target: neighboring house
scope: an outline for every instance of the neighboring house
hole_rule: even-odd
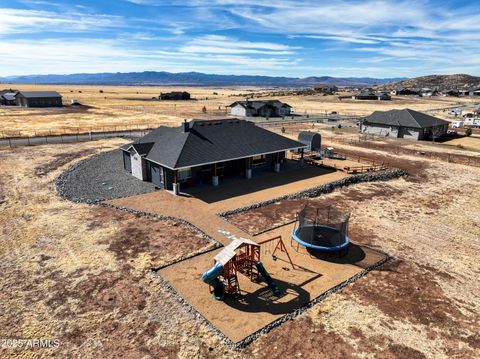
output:
[[[472,88],[468,90],[468,95],[471,96],[480,96],[480,88]]]
[[[243,101],[236,101],[230,105],[230,114],[235,116],[250,117],[254,117],[258,116],[263,117],[280,117],[287,116],[291,114],[291,106],[285,103],[281,102],[277,100],[247,100]]]
[[[443,91],[443,94],[447,96],[452,96],[456,97],[460,96],[460,94],[459,90],[455,89],[448,89]]]
[[[16,100],[15,95],[16,97],[16,92],[5,92],[7,93],[0,94],[0,105],[9,106],[15,106],[16,104]]]
[[[58,92],[54,91],[20,91],[15,95],[16,101],[16,105],[24,107],[62,107],[62,96]]]
[[[480,96],[480,88],[476,87],[472,88],[466,89],[461,89],[459,90],[459,94],[462,96]]]
[[[397,95],[410,96],[420,96],[421,92],[421,89],[417,88],[404,88],[397,90]]]
[[[379,93],[368,91],[362,91],[352,96],[352,99],[359,100],[391,100],[391,96],[388,93],[384,92],[379,92]]]
[[[336,92],[338,92],[338,87],[334,85],[324,84],[317,84],[313,86],[314,91],[321,93],[328,94],[333,94]]]
[[[420,96],[423,97],[427,97],[436,96],[438,94],[438,90],[436,89],[426,88],[422,88],[420,91]]]
[[[182,92],[174,92],[164,93],[160,93],[160,99],[163,100],[189,100],[192,98],[191,97],[190,93],[184,91]]]
[[[449,122],[426,114],[409,109],[402,110],[376,111],[361,121],[359,130],[363,133],[375,134],[400,138],[405,138],[419,140],[425,140],[438,139],[447,133]]]
[[[187,186],[209,183],[218,186],[220,178],[242,175],[250,179],[256,171],[263,169],[271,169],[278,172],[285,157],[285,152],[306,147],[301,143],[290,139],[257,126],[252,122],[236,119],[225,119],[223,120],[193,120],[189,122],[185,122],[179,127],[159,127],[133,143],[121,146],[123,153],[124,168],[134,176],[142,180],[150,181],[160,188],[171,189],[178,194],[180,184]]]

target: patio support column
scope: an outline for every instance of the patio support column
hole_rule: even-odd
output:
[[[252,170],[251,166],[252,162],[252,158],[246,158],[246,177],[247,179],[251,179],[252,177]]]
[[[217,172],[217,165],[215,162],[213,165],[213,171],[212,182],[213,186],[218,186],[219,184],[219,178]]]
[[[176,196],[177,195],[180,193],[180,184],[178,182],[178,170],[174,170],[173,173],[173,182],[172,184],[173,192]]]
[[[301,153],[300,164],[301,168],[304,164],[304,148],[301,148]]]
[[[279,153],[275,153],[274,166],[274,170],[276,173],[280,172],[280,168]]]

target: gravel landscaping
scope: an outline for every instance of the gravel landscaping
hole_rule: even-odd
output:
[[[123,160],[121,150],[116,149],[112,151],[101,153],[79,162],[70,167],[57,178],[56,183],[56,189],[61,196],[73,202],[79,202],[92,203],[151,192],[155,190],[154,184],[142,181],[137,179],[123,169]]]

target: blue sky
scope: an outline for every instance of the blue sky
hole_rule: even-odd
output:
[[[0,4],[0,76],[31,74],[95,72],[159,71],[181,72],[190,71],[226,74],[250,74],[303,77],[309,76],[406,77],[434,74],[465,73],[480,75],[480,1],[394,1],[368,0],[356,1],[232,0],[156,0],[78,1],[8,0]]]

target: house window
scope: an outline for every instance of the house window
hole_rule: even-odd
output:
[[[179,182],[184,182],[191,178],[192,174],[191,168],[188,168],[184,169],[178,170],[178,178]]]

